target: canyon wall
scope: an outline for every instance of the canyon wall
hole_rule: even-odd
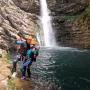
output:
[[[36,10],[38,9],[39,10],[38,4],[39,2],[35,0],[35,1],[32,2],[32,0],[0,0],[0,47],[1,49],[5,49],[7,50],[12,48],[15,47],[15,43],[17,31],[22,31],[20,32],[28,33],[33,32],[35,34],[38,30],[39,27],[37,23],[38,17],[37,18],[37,13],[34,12],[37,12],[35,11],[40,12]],[[34,8],[38,8],[36,9],[33,11]],[[29,4],[32,4],[30,8],[30,5]],[[32,6],[34,5],[35,3],[35,6]]]
[[[50,14],[52,17],[52,25],[54,29],[55,34],[57,43],[59,44],[57,45],[66,46],[78,47],[83,48],[89,48],[90,46],[90,40],[89,42],[90,36],[89,21],[89,16],[86,15],[85,12],[86,14],[86,9],[87,9],[89,5],[89,1],[87,0],[47,0],[49,6],[48,7],[50,10]],[[87,13],[90,12],[89,8]],[[87,17],[85,18],[82,17]]]

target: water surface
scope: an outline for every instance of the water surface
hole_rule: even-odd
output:
[[[51,48],[46,48],[42,47],[40,50],[39,55],[36,62],[33,63],[31,67],[32,74],[32,78],[31,78],[33,82],[35,82],[34,86],[33,87],[35,88],[30,90],[90,90],[90,50],[80,50],[72,48],[59,47]],[[15,58],[15,54],[11,53],[13,54],[10,54],[11,58],[11,60],[14,60]]]
[[[43,48],[40,50],[40,54],[39,55],[36,63],[33,63],[32,68],[33,79],[34,78],[41,82],[43,81],[44,82],[48,82],[52,84],[52,83],[58,87],[58,89],[63,90],[90,90],[90,51],[88,50],[81,50],[70,48],[64,48],[60,47],[62,48]],[[57,90],[56,88],[55,90]]]

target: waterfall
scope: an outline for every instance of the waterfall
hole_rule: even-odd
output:
[[[36,36],[37,38],[37,42],[38,40],[40,47],[41,45],[41,41],[39,33],[37,33]]]
[[[49,11],[47,7],[47,3],[46,0],[40,0],[41,8],[41,19],[42,27],[44,34],[44,45],[47,47],[55,46],[56,45],[55,40],[55,39],[52,27],[51,22],[51,17],[49,15]]]

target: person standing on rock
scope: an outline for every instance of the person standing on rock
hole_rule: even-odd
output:
[[[31,47],[30,46],[32,38],[33,37],[29,36],[25,37],[21,32],[19,32],[16,34],[20,37],[18,37],[16,42],[17,46],[17,54],[20,54],[20,58],[17,58],[17,60],[13,62],[13,71],[16,72],[16,66],[18,61],[21,61],[22,62],[20,66],[21,66],[21,71],[22,75],[21,79],[25,79],[26,77],[26,69],[29,77],[30,77],[30,67],[32,63],[33,62],[27,62],[31,60],[28,60],[31,58],[27,58],[27,51],[30,50]],[[26,65],[27,64],[29,65]]]
[[[17,48],[17,57],[19,53],[20,56],[18,57],[17,58],[13,63],[13,67],[12,71],[15,72],[16,72],[16,68],[17,64],[18,61],[22,61],[21,67],[22,77],[21,79],[25,79],[26,77],[26,69],[27,71],[28,77],[32,77],[31,76],[30,66],[32,65],[32,61],[36,61],[36,57],[38,56],[38,49],[35,48],[36,41],[34,40],[36,39],[34,39],[30,36],[29,35],[26,37],[20,32],[17,33],[18,37],[16,42]]]
[[[27,51],[27,59],[22,62],[21,66],[22,78],[20,79],[26,79],[26,70],[28,75],[29,79],[31,76],[30,66],[32,65],[32,59],[31,61],[32,51],[32,47],[30,47]],[[31,45],[30,44],[30,46],[31,46]]]
[[[25,59],[26,53],[26,48],[25,43],[25,39],[22,38],[22,33],[19,32],[17,33],[18,37],[17,35],[16,46],[17,50],[16,54],[16,58],[13,62],[12,73],[14,74],[11,76],[15,77],[16,73],[17,62],[23,59],[24,57]]]
[[[23,62],[21,66],[22,76],[21,80],[22,79],[25,79],[26,77],[26,70],[29,78],[31,77],[31,73],[30,68],[34,60],[35,62],[36,60],[37,55],[38,57],[38,49],[35,48],[36,41],[33,39],[32,40],[30,43],[30,47],[27,51],[27,59],[24,61]]]

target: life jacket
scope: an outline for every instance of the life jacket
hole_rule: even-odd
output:
[[[28,60],[30,57],[32,61],[37,57],[34,56],[36,55],[34,50],[33,52],[33,49],[30,49],[28,50],[27,51],[27,56]]]
[[[31,59],[32,61],[36,62],[36,59],[38,55],[38,51],[34,46],[34,51],[32,48],[32,52]]]
[[[32,54],[32,49],[28,49],[30,50],[27,50],[27,58],[31,58]]]
[[[33,51],[34,55],[38,56],[39,52],[35,47],[35,50]]]

